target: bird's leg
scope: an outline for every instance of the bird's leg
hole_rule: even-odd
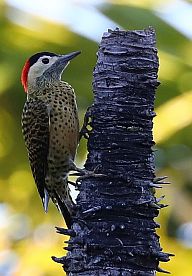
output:
[[[89,137],[90,130],[88,130],[87,126],[89,125],[89,121],[91,117],[91,107],[88,107],[84,117],[84,120],[83,125],[79,133],[79,142],[83,136],[86,139],[90,138]]]
[[[100,166],[101,165],[96,166],[96,167],[93,171],[89,171],[85,169],[78,168],[74,163],[75,162],[71,162],[70,170],[75,171],[77,172],[69,175],[74,176],[79,176],[78,181],[89,177],[102,177],[107,175],[96,173],[96,171]],[[88,107],[84,117],[84,122],[79,134],[79,142],[83,136],[86,139],[90,138],[89,137],[90,130],[87,128],[90,124],[91,114],[91,107]]]
[[[96,173],[96,171],[100,166],[101,165],[96,166],[96,167],[93,171],[89,171],[85,169],[78,168],[74,163],[75,162],[71,162],[70,170],[78,172],[76,173],[70,174],[70,176],[79,176],[78,180],[80,180],[90,177],[102,177],[107,175]]]

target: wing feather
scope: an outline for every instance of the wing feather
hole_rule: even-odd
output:
[[[49,145],[49,113],[47,107],[41,100],[37,99],[30,99],[25,102],[22,117],[22,126],[23,134],[27,150],[32,173],[36,183],[38,191],[42,200],[43,204],[45,204],[46,189],[45,184],[45,179],[47,171],[47,161]]]

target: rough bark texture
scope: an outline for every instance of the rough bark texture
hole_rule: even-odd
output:
[[[72,230],[57,229],[61,233],[71,235],[67,250],[69,251],[66,257],[53,259],[64,265],[64,269],[69,276],[106,275],[122,276],[135,275],[154,275],[157,270],[161,270],[158,266],[160,261],[168,262],[170,254],[162,252],[156,230],[159,225],[153,220],[158,214],[160,208],[164,207],[154,196],[154,187],[159,187],[164,178],[155,179],[154,166],[154,157],[152,147],[154,145],[152,131],[153,126],[155,89],[159,84],[157,80],[158,64],[157,50],[155,46],[155,33],[153,29],[139,31],[121,31],[117,30],[104,33],[98,53],[98,58],[94,73],[93,87],[94,95],[94,103],[89,111],[91,130],[88,141],[88,156],[85,167],[88,171],[97,168],[97,172],[104,174],[104,177],[91,177],[81,180],[79,187],[80,192],[77,199],[77,208]]]

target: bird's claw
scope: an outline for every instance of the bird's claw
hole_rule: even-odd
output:
[[[89,139],[89,135],[90,131],[87,127],[89,125],[89,121],[91,117],[91,107],[88,107],[88,108],[85,114],[84,119],[83,125],[79,133],[79,142],[83,136],[85,139]]]
[[[87,128],[83,126],[79,134],[79,139],[80,141],[82,137],[83,137],[88,140],[89,138],[89,134],[90,132]]]
[[[100,164],[96,166],[93,171],[90,171],[85,169],[81,169],[76,167],[75,170],[76,172],[69,175],[72,176],[79,176],[78,179],[78,181],[91,177],[103,177],[107,175],[100,173],[96,173],[96,172],[101,165]]]

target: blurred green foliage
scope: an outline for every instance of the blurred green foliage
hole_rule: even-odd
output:
[[[82,54],[70,64],[64,75],[65,80],[72,84],[76,91],[80,117],[82,121],[86,108],[92,103],[92,72],[96,61],[97,43],[87,39],[71,31],[68,27],[44,20],[13,8],[10,16],[8,5],[0,0],[0,143],[0,275],[28,276],[33,275],[40,276],[63,275],[62,268],[50,260],[50,256],[54,255],[59,256],[63,255],[62,245],[64,239],[55,234],[54,225],[62,226],[63,222],[54,206],[50,205],[49,213],[45,215],[30,172],[27,156],[21,132],[20,120],[23,106],[26,96],[20,83],[20,74],[25,60],[35,52],[46,50],[58,53],[65,53],[82,49]],[[166,23],[155,14],[152,5],[152,1],[109,1],[101,8],[101,12],[125,29],[142,29],[152,25],[156,30],[160,62],[159,78],[162,83],[157,92],[156,107],[157,116],[155,120],[154,136],[157,143],[156,162],[158,175],[168,175],[172,185],[157,193],[166,195],[166,202],[171,206],[162,211],[157,221],[161,223],[161,228],[159,232],[161,236],[161,244],[165,251],[177,254],[168,264],[162,265],[166,270],[170,270],[174,276],[187,276],[192,275],[192,268],[191,264],[192,252],[190,241],[183,242],[178,230],[183,225],[192,221],[192,103],[192,82],[191,61],[192,51],[190,40]],[[79,148],[77,162],[83,165],[86,155],[85,141],[82,141]],[[22,26],[14,23],[14,16],[19,15],[27,20],[28,24]],[[77,21],[82,19],[77,13]]]

